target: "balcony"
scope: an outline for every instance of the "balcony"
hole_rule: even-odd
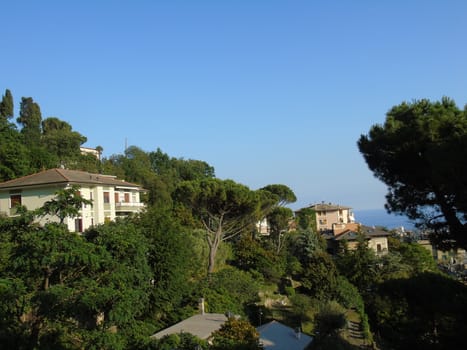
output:
[[[116,212],[135,212],[133,213],[140,212],[145,206],[145,204],[140,202],[119,202],[115,203],[115,208]]]

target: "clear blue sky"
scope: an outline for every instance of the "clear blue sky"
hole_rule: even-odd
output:
[[[217,178],[229,178],[255,189],[274,183],[286,184],[293,189],[299,199],[294,208],[322,201],[337,203],[359,209],[383,208],[386,187],[372,176],[357,148],[356,142],[362,133],[367,133],[372,124],[381,123],[390,107],[403,101],[424,98],[435,100],[448,95],[462,107],[467,101],[467,0],[378,1],[309,1],[240,0],[92,1],[16,1],[2,1],[1,16],[0,94],[7,88],[11,89],[17,109],[22,96],[31,96],[41,107],[43,118],[54,116],[69,122],[73,129],[88,137],[88,147],[103,146],[105,156],[124,152],[125,143],[150,151],[160,148],[171,156],[203,160],[215,167]]]

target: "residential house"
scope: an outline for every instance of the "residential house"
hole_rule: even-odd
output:
[[[310,345],[313,339],[312,337],[302,333],[299,329],[293,329],[275,320],[256,328],[260,335],[260,341],[265,350],[304,350]]]
[[[80,150],[81,154],[85,155],[89,154],[93,156],[98,160],[102,159],[101,158],[101,152],[100,150],[95,148],[83,147],[81,145]]]
[[[363,235],[364,239],[368,242],[368,247],[374,251],[379,256],[384,255],[388,253],[388,240],[387,238],[391,233],[379,228],[366,226],[356,223],[346,224],[344,227],[335,228],[331,233],[324,234],[328,244],[328,248],[331,253],[337,252],[342,246],[344,242],[349,250],[353,250],[357,248],[359,235]]]
[[[459,270],[463,270],[467,269],[467,254],[465,250],[461,248],[454,248],[447,250],[443,250],[439,249],[433,245],[431,243],[428,239],[421,239],[416,242],[426,248],[430,252],[434,259],[437,263],[443,265],[458,269]]]
[[[199,314],[197,314],[179,322],[152,335],[151,338],[161,339],[165,336],[174,334],[189,333],[203,340],[208,340],[214,331],[219,330],[224,323],[228,321],[228,315],[216,313],[205,313],[205,309],[204,298],[200,298],[199,303]]]
[[[25,205],[29,211],[42,207],[44,203],[54,198],[58,190],[68,188],[77,184],[80,188],[80,195],[84,198],[92,201],[92,205],[83,205],[78,218],[66,218],[64,223],[68,226],[70,231],[82,232],[91,226],[113,220],[118,217],[140,212],[145,207],[140,198],[140,194],[143,190],[139,185],[118,179],[114,176],[90,173],[81,171],[62,169],[51,169],[27,176],[0,183],[0,213],[7,216],[16,216],[16,205]],[[57,217],[45,216],[38,221],[43,224],[47,222],[59,221]]]
[[[345,241],[349,249],[356,249],[358,235],[362,234],[368,242],[368,246],[375,251],[376,254],[383,255],[388,252],[388,242],[387,237],[391,234],[381,229],[362,225],[356,222],[352,208],[345,206],[322,202],[322,203],[312,205],[303,209],[310,209],[316,224],[316,229],[326,238],[328,245],[328,252],[333,253],[338,251]],[[301,208],[296,214],[300,212]]]
[[[304,209],[311,209],[314,213],[315,217],[316,227],[319,232],[323,232],[332,231],[335,225],[339,225],[351,223],[354,223],[355,221],[354,215],[350,207],[332,204],[330,203],[327,204],[323,202],[319,204],[314,204]]]
[[[173,334],[189,333],[201,339],[206,340],[210,338],[213,332],[217,330],[228,320],[227,316],[223,314],[211,313],[204,313],[202,314],[197,314],[169,327],[158,332],[151,336],[151,338],[161,339],[165,336]]]

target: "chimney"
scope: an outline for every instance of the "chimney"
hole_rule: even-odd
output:
[[[199,301],[199,308],[200,314],[204,315],[205,313],[205,311],[204,298],[200,298]]]
[[[301,328],[299,327],[298,326],[295,330],[295,335],[297,339],[300,339],[301,335]]]

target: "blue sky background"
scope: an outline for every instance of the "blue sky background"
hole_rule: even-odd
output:
[[[217,178],[229,178],[255,189],[273,183],[285,184],[294,190],[298,198],[295,208],[322,201],[337,203],[359,209],[383,208],[386,187],[372,176],[357,148],[356,142],[362,133],[367,133],[371,125],[384,122],[385,113],[395,104],[422,98],[436,100],[448,95],[462,107],[467,101],[467,2],[462,0],[378,1],[254,1],[205,1],[201,0],[133,1],[100,0],[90,1],[15,1],[1,2],[1,17],[0,94],[7,88],[12,91],[17,109],[22,96],[31,96],[41,107],[43,118],[54,116],[66,121],[88,138],[87,147],[103,146],[105,156],[124,152],[125,143],[150,151],[160,148],[171,156],[203,160],[215,167]]]

